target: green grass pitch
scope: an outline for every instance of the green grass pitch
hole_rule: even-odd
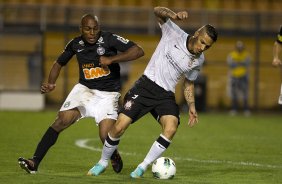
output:
[[[146,171],[143,179],[133,180],[129,178],[130,172],[142,161],[153,142],[160,135],[160,127],[150,115],[145,116],[136,123],[130,126],[122,138],[119,146],[124,162],[124,167],[121,173],[115,174],[110,165],[104,173],[98,177],[86,176],[87,171],[100,159],[102,145],[98,139],[98,129],[92,119],[83,119],[61,133],[57,142],[50,150],[40,165],[39,172],[35,175],[29,175],[19,168],[17,161],[18,156],[31,157],[39,140],[48,127],[53,121],[56,115],[56,111],[32,112],[1,112],[0,113],[1,120],[0,139],[1,158],[0,171],[0,183],[6,184],[43,183],[66,183],[70,184],[85,183],[123,183],[144,183],[211,184],[271,184],[282,183],[282,114],[256,114],[249,117],[239,116],[232,117],[227,114],[215,113],[199,113],[199,124],[192,128],[187,125],[188,117],[183,114],[181,118],[181,123],[171,145],[163,155],[171,158],[175,161],[177,169],[175,178],[171,180],[157,180],[152,177],[151,168]]]

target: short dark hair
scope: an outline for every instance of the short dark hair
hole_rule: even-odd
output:
[[[98,21],[98,17],[96,15],[88,14],[84,14],[81,18],[81,26],[83,22],[83,21],[87,19],[92,19],[96,21],[98,24],[99,22]]]
[[[218,34],[216,30],[212,25],[208,24],[204,26],[204,28],[209,37],[215,42],[217,41],[217,38]]]

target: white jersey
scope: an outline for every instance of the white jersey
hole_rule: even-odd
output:
[[[204,62],[204,57],[203,53],[197,57],[189,52],[186,45],[188,34],[186,33],[174,23],[169,19],[168,19],[164,24],[160,26],[162,31],[162,37],[146,68],[144,74],[151,80],[166,90],[169,91],[175,92],[175,87],[179,80],[183,74],[189,81],[195,81]]]

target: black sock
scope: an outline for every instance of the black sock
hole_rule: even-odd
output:
[[[35,152],[33,158],[35,162],[37,168],[41,161],[44,157],[51,146],[54,145],[58,137],[59,133],[55,131],[52,127],[49,127],[43,136],[41,140],[38,144]]]
[[[160,135],[156,141],[166,149],[169,147],[170,143],[169,141],[165,139],[163,135]]]

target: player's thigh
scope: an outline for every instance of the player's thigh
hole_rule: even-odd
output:
[[[161,117],[166,115],[170,115],[175,116],[178,121],[179,124],[180,122],[180,114],[179,107],[176,103],[174,99],[166,99],[161,101],[160,101],[158,105],[153,109],[150,111],[153,116],[156,120],[160,122]]]
[[[107,119],[110,119],[108,121],[112,120],[116,120],[118,116],[118,100],[120,96],[120,93],[116,92],[108,92],[95,90],[95,96],[85,104],[84,108],[85,112],[84,114],[82,109],[81,111],[83,116],[86,117],[90,117],[95,118],[97,125],[101,122]]]
[[[132,90],[126,94],[124,98],[124,103],[119,112],[131,118],[132,122],[133,123],[149,112],[154,108],[155,101],[149,98],[144,97],[141,95],[135,95],[141,93],[142,93],[142,89],[139,91],[134,89],[130,89]]]
[[[52,126],[55,130],[59,132],[63,130],[68,127],[75,122],[81,117],[80,113],[77,108],[73,108],[75,109],[71,109],[64,111],[59,111],[56,119],[52,125]]]

